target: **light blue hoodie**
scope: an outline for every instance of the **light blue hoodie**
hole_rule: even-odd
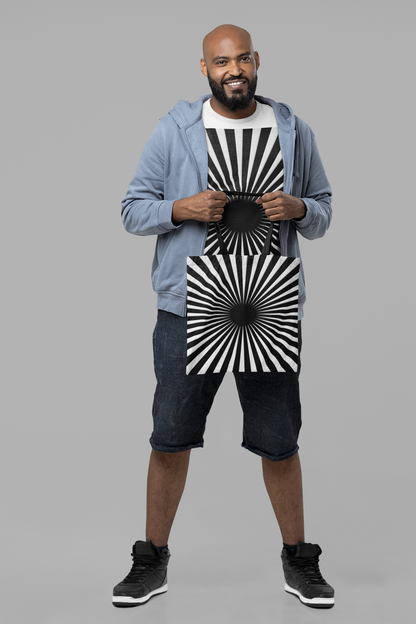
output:
[[[208,224],[188,219],[177,227],[171,223],[173,201],[194,195],[207,189],[208,164],[205,131],[202,119],[202,104],[212,95],[206,95],[192,103],[181,100],[169,113],[162,118],[146,144],[143,151],[133,179],[122,203],[122,220],[127,232],[138,235],[158,235],[152,269],[152,283],[157,296],[157,308],[182,316],[186,316],[186,257],[203,254]],[[296,232],[309,239],[322,237],[330,224],[332,214],[331,205],[331,189],[320,158],[313,132],[304,122],[295,116],[289,106],[256,95],[257,100],[273,107],[277,120],[284,167],[284,192],[302,198],[307,208],[306,216],[300,220],[281,221],[280,240],[282,256],[301,257]],[[299,291],[299,318],[303,317],[303,305],[306,300],[303,269],[301,264]]]

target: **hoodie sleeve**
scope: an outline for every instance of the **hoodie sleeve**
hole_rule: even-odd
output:
[[[307,210],[305,217],[299,220],[292,220],[292,224],[301,235],[308,239],[316,239],[323,236],[331,223],[332,215],[331,201],[332,191],[321,160],[313,132],[307,125],[301,122],[298,135],[300,144],[295,162],[295,175],[301,183],[299,194],[295,192],[305,203]]]
[[[128,232],[138,235],[159,235],[176,229],[181,226],[174,226],[171,219],[173,202],[164,199],[165,163],[165,144],[162,126],[160,122],[146,144],[143,151],[132,181],[129,186],[125,199],[121,203],[122,209],[121,213],[123,225]]]

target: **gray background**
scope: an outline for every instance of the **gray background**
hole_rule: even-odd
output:
[[[415,3],[408,1],[316,1],[228,3],[212,0],[208,3],[75,0],[71,1],[3,1],[0,36],[2,65],[1,304],[2,523],[0,616],[8,624],[26,622],[41,624],[145,622],[152,624],[275,622],[410,622],[414,574],[414,463],[413,352],[414,277],[410,270],[414,235],[414,48]],[[286,102],[313,128],[334,193],[334,220],[325,239],[301,242],[307,280],[302,379],[304,422],[300,442],[304,475],[307,539],[322,544],[322,571],[338,592],[335,610],[322,612],[308,609],[283,592],[279,533],[262,481],[259,458],[241,449],[241,415],[231,375],[227,376],[208,421],[205,450],[193,452],[188,483],[171,537],[170,591],[137,610],[116,610],[111,605],[111,588],[129,571],[131,543],[142,538],[153,386],[151,335],[155,320],[155,297],[150,286],[150,268],[155,239],[129,236],[120,225],[120,205],[143,147],[159,118],[180,99],[194,100],[209,89],[199,69],[202,37],[218,24],[232,22],[249,29],[261,58],[258,93]]]

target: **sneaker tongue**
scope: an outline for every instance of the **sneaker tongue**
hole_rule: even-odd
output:
[[[133,554],[137,555],[154,558],[158,556],[158,554],[156,550],[150,541],[146,542],[142,541],[137,541],[133,547]]]
[[[306,543],[302,542],[298,542],[297,547],[296,557],[313,557],[321,553],[320,547],[316,544]]]

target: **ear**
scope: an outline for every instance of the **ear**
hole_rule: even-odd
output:
[[[254,54],[256,65],[256,69],[258,69],[260,65],[260,59],[259,55],[257,51],[255,51]]]
[[[201,58],[200,63],[200,67],[201,71],[207,79],[207,70],[206,63],[204,58]]]

